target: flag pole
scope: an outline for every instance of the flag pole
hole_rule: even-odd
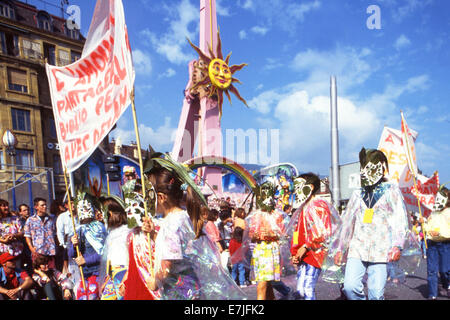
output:
[[[409,132],[406,132],[406,127],[405,126],[406,122],[403,115],[403,112],[401,111],[402,122],[402,126],[405,130],[402,130],[406,136],[405,139],[406,147],[407,150],[408,166],[413,178],[414,187],[417,195],[419,194],[418,190],[417,185],[415,174],[412,168],[411,169],[412,162],[409,145],[408,138]],[[426,232],[425,232],[423,224],[423,216],[421,210],[420,200],[418,196],[417,196],[419,215],[421,219],[422,223],[421,222],[422,231],[424,236],[424,240],[426,249],[428,249],[427,242]]]
[[[71,195],[69,191],[69,188],[67,180],[67,169],[65,166],[64,171],[64,178],[66,189],[68,196],[68,202],[69,210],[71,217],[74,232],[76,235],[76,229],[72,206]],[[86,285],[82,268],[82,266],[79,266],[79,269],[83,286],[84,291],[86,295],[87,300],[89,300],[89,296],[86,287]],[[77,254],[77,257],[80,257],[81,255],[78,244],[75,246]]]
[[[145,180],[144,172],[143,161],[141,149],[140,135],[139,134],[137,117],[135,105],[135,91],[133,87],[130,98],[131,98],[132,111],[134,123],[136,139],[137,146],[138,150],[138,154],[141,177],[142,193],[144,201],[144,207],[145,217],[147,218],[149,217],[148,213],[147,200],[146,202],[147,197],[146,196],[147,192],[145,183],[144,178]],[[153,263],[152,254],[152,250],[150,234],[148,234],[147,237],[150,252],[151,270],[151,276],[154,277]]]

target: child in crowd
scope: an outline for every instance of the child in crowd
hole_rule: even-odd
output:
[[[243,233],[244,231],[241,227],[236,227],[233,232],[229,245],[229,250],[231,258],[232,270],[232,277],[234,281],[242,287],[240,288],[247,287],[245,277],[245,269],[243,261],[244,259],[240,250],[239,250],[242,244]],[[239,276],[239,282],[237,281]]]

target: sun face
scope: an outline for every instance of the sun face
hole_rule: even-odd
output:
[[[211,83],[220,89],[225,90],[229,88],[232,82],[232,78],[231,71],[229,67],[223,60],[219,59],[215,59],[210,62],[208,69],[208,72]]]
[[[220,35],[218,31],[218,42],[215,54],[210,46],[209,51],[209,56],[196,46],[188,39],[190,44],[199,55],[199,60],[195,67],[201,76],[197,79],[193,79],[194,84],[191,88],[191,92],[194,93],[200,88],[204,88],[203,92],[207,92],[209,97],[217,96],[220,117],[222,116],[223,94],[226,95],[231,104],[231,99],[230,92],[233,94],[248,107],[247,103],[241,96],[239,92],[233,84],[234,83],[240,83],[240,81],[232,76],[247,65],[245,64],[229,66],[229,62],[231,53],[224,59],[223,58]]]

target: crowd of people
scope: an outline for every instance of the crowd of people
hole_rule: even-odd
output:
[[[429,299],[437,299],[440,283],[449,296],[450,190],[442,187],[436,197],[435,211],[425,220],[421,217],[414,221],[410,220],[399,188],[384,178],[388,162],[381,150],[363,149],[360,154],[361,174],[361,188],[354,192],[344,212],[340,215],[331,204],[317,196],[321,183],[318,176],[310,173],[300,175],[293,180],[295,199],[291,205],[278,206],[276,196],[277,185],[270,179],[253,190],[254,196],[245,207],[240,207],[229,198],[209,198],[195,184],[183,167],[172,161],[168,155],[156,158],[140,178],[133,172],[127,174],[126,199],[115,196],[97,196],[81,191],[65,202],[54,201],[48,209],[46,199],[36,198],[31,209],[25,204],[20,205],[17,212],[10,211],[9,202],[0,199],[0,300],[205,300],[247,299],[242,288],[256,283],[257,300],[275,299],[274,289],[286,298],[316,300],[316,285],[320,276],[341,283],[346,298],[353,300],[366,299],[363,278],[367,272],[368,299],[383,299],[386,282],[390,275],[390,268],[402,258],[402,252],[415,244],[420,255],[427,260],[427,278]],[[288,271],[296,273],[296,288],[289,288],[281,279]],[[135,220],[136,207],[148,208],[149,214],[140,214],[141,219]],[[146,201],[140,194],[143,183],[148,193]]]

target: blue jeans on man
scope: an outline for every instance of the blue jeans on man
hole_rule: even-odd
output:
[[[450,271],[450,241],[444,242],[437,242],[429,240],[427,242],[427,270],[428,292],[428,298],[435,298],[438,296],[439,276],[439,272],[441,276],[441,282],[444,288],[445,289],[449,289]]]
[[[366,272],[368,273],[367,285],[368,293],[368,300],[384,300],[384,292],[387,279],[387,263],[374,263],[362,261],[354,258],[348,258],[345,271],[344,284],[344,292],[349,300],[365,300],[366,298],[364,291],[364,287],[363,278]]]

